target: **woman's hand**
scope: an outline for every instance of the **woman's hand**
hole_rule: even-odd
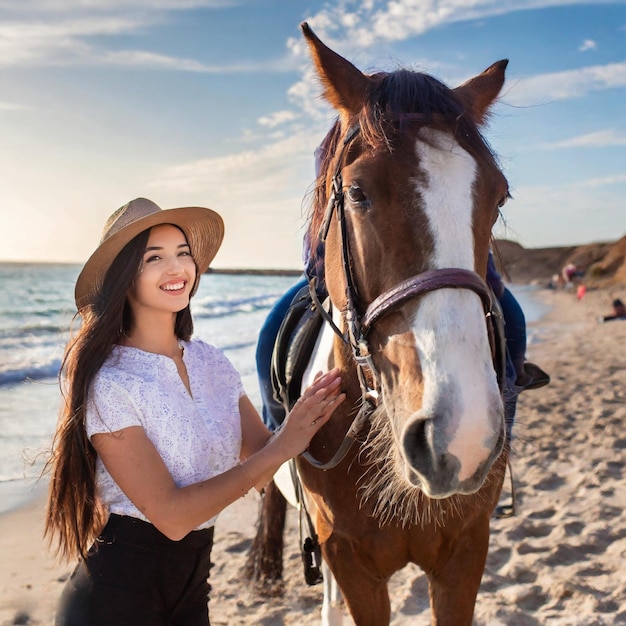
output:
[[[345,399],[346,395],[341,390],[341,378],[339,370],[336,368],[325,374],[318,373],[313,383],[304,391],[287,416],[283,425],[273,439],[285,455],[289,459],[303,452],[308,446],[311,439],[330,418],[333,412]]]

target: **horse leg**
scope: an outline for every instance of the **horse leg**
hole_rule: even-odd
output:
[[[282,595],[283,553],[283,536],[285,525],[287,501],[272,480],[268,485],[262,498],[260,509],[256,535],[251,545],[243,571],[244,577],[254,582],[259,594],[267,596]]]
[[[445,562],[438,562],[433,569],[427,573],[433,626],[471,626],[472,622],[476,598],[484,570],[489,543],[489,519],[480,520],[471,528],[465,530],[457,539],[451,550],[445,557]]]
[[[359,560],[353,546],[347,541],[340,546],[335,542],[331,546],[332,538],[326,545],[325,558],[329,558],[329,566],[332,570],[348,610],[356,626],[389,626],[391,611],[386,577],[378,576],[367,569],[365,564]]]
[[[342,595],[336,580],[326,561],[322,560],[323,585],[324,593],[322,609],[322,626],[342,626],[343,622],[344,608],[344,604]]]

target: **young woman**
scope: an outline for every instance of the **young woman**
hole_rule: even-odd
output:
[[[303,394],[279,431],[272,436],[244,392],[239,375],[220,350],[191,336],[193,327],[189,304],[201,276],[216,254],[223,237],[223,221],[210,209],[194,207],[165,210],[141,197],[120,208],[106,223],[101,243],[85,265],[77,280],[75,298],[82,321],[79,331],[67,347],[62,366],[63,403],[50,462],[51,479],[45,531],[55,541],[62,556],[81,559],[62,594],[55,624],[67,626],[207,626],[208,616],[209,569],[215,516],[253,487],[262,488],[282,463],[302,452],[344,398],[336,370],[318,378]]]

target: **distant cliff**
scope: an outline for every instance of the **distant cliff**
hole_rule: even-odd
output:
[[[531,283],[548,284],[554,275],[561,273],[566,264],[573,263],[583,275],[579,279],[590,287],[606,287],[618,284],[626,284],[626,236],[615,242],[605,242],[574,246],[539,248],[526,248],[515,242],[507,240],[496,240],[493,245],[494,252],[498,268],[507,280],[514,283]]]

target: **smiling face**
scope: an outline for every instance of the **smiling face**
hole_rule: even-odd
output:
[[[142,315],[164,313],[173,315],[187,307],[197,276],[196,266],[184,233],[173,225],[166,224],[152,227],[135,282],[128,295],[128,300],[135,319]]]

